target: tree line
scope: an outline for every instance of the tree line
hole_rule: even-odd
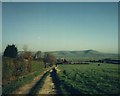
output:
[[[42,58],[42,52],[41,51],[37,51],[33,57],[31,53],[32,52],[25,50],[27,49],[23,48],[24,50],[23,58],[27,60],[31,59],[29,60],[33,59],[31,60],[39,60],[44,62],[44,64],[47,63],[49,63],[51,67],[53,64],[55,64],[56,60],[56,57],[52,54],[48,52],[44,52],[44,56]],[[17,58],[18,56],[18,51],[17,47],[13,44],[14,45],[8,45],[5,49],[3,55],[4,57]]]
[[[32,61],[44,62],[43,63],[45,69],[47,66],[51,66],[50,67],[54,65],[56,62],[56,57],[52,54],[48,52],[44,52],[44,53],[44,55],[42,55],[43,52],[39,51],[38,51],[34,54],[31,53],[33,52],[28,51],[26,46],[23,47],[24,52],[23,50],[23,52],[19,54],[18,48],[13,44],[14,45],[10,45],[6,46],[6,47],[3,53],[2,60],[3,64],[2,65],[3,76],[2,76],[4,80],[7,80],[7,78],[16,77],[25,73],[30,73],[32,69],[31,65]]]

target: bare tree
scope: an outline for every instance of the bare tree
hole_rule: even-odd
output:
[[[37,51],[35,54],[34,58],[37,60],[41,60],[42,58],[42,52],[41,51]]]
[[[28,51],[28,47],[29,46],[25,45],[23,47],[24,52],[23,57],[23,59],[25,63],[25,72],[30,72],[31,70],[31,64],[32,56],[31,52]]]
[[[28,51],[28,46],[26,45],[24,45],[23,48],[24,51]]]
[[[56,65],[56,58],[53,54],[46,52],[44,56],[44,63],[46,68],[46,64],[49,64],[50,67],[54,65],[55,63]]]

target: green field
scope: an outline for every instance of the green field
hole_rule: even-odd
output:
[[[120,81],[119,77],[120,71],[118,71],[118,67],[120,67],[119,65],[107,64],[101,64],[99,67],[98,64],[81,65],[69,65],[65,64],[67,65],[59,65],[58,67],[60,70],[60,72],[58,72],[58,77],[60,81],[60,85],[61,89],[64,93],[72,94],[76,93],[83,94],[120,94],[120,88],[119,90]]]

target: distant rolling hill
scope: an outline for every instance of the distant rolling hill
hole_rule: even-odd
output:
[[[116,58],[119,56],[116,54],[104,53],[93,50],[85,50],[81,51],[55,51],[49,52],[53,54],[58,58],[62,58],[73,59],[79,59],[77,60],[84,59],[98,59],[111,58]]]
[[[69,60],[95,60],[108,58],[117,59],[118,58],[118,54],[103,53],[98,51],[92,50],[85,50],[81,51],[49,51],[49,53],[51,53],[57,57],[58,58],[65,58]],[[22,54],[23,52],[24,51],[19,51],[18,54]],[[31,52],[33,56],[36,52]],[[44,52],[43,53],[44,55]]]

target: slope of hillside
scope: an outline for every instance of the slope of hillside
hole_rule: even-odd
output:
[[[80,51],[48,51],[57,57],[58,58],[64,58],[69,59],[72,60],[70,59],[75,60],[85,60],[100,59],[110,58],[114,59],[118,58],[118,54],[104,53],[94,50],[84,50]],[[23,52],[24,51],[19,51],[18,55],[19,54],[22,54]],[[32,52],[32,56],[33,55],[37,52]],[[44,54],[44,53],[45,52],[41,53]]]
[[[84,59],[82,58],[87,59],[93,59],[91,58],[95,59],[108,58],[117,58],[117,54],[104,53],[93,50],[85,50],[81,51],[52,51],[51,53],[55,55],[57,58],[61,58],[74,59]]]

